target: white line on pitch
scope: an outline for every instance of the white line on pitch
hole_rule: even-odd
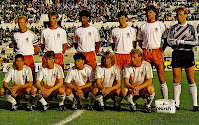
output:
[[[70,116],[65,119],[60,121],[61,122],[54,124],[57,125],[63,125],[71,121],[81,115],[84,111],[85,110],[78,110],[76,111]]]

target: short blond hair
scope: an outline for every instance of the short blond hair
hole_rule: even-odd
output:
[[[182,6],[180,6],[176,8],[176,13],[179,11],[184,11],[185,14],[188,14],[189,12],[189,11],[186,7]]]
[[[27,17],[23,15],[19,16],[18,17],[18,22],[20,18],[21,19],[24,19],[26,23],[27,21]]]
[[[141,50],[139,49],[132,49],[130,53],[131,57],[133,54],[138,54],[138,56],[142,58],[142,61],[143,59],[142,56],[143,58],[143,54]]]
[[[111,58],[111,64],[114,65],[115,63],[114,57],[112,53],[109,51],[105,51],[107,52],[104,52],[101,58],[101,65],[104,66],[105,66],[104,61],[104,59],[109,58]]]

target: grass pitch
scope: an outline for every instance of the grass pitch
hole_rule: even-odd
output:
[[[77,118],[66,124],[71,125],[107,125],[111,124],[120,125],[143,124],[182,124],[186,125],[190,124],[194,125],[199,123],[199,112],[192,112],[192,101],[191,96],[189,92],[189,87],[187,82],[185,73],[183,71],[182,76],[182,82],[181,105],[181,110],[176,112],[175,114],[163,114],[155,113],[154,104],[153,100],[152,107],[152,113],[144,113],[143,104],[144,100],[140,99],[137,101],[138,105],[138,111],[134,113],[130,112],[129,104],[124,100],[122,102],[122,112],[112,111],[111,108],[113,104],[112,100],[107,100],[106,107],[108,109],[102,112],[96,111],[84,111],[82,115]],[[4,99],[0,98],[0,124],[3,125],[26,125],[24,124],[31,125],[49,125],[57,123],[73,114],[75,111],[69,109],[63,112],[59,111],[58,107],[58,103],[54,100],[49,104],[53,107],[45,112],[43,112],[36,110],[30,112],[23,110],[18,110],[14,112],[8,110],[8,103]],[[173,97],[173,93],[172,72],[165,72],[166,79],[169,90],[169,98],[172,99]],[[153,84],[155,88],[156,95],[154,100],[162,98],[160,90],[160,86],[156,72],[154,72]],[[199,83],[199,72],[195,72],[196,83]],[[2,81],[5,74],[0,74],[0,87],[2,87]],[[23,107],[25,108],[25,103],[23,103]],[[85,100],[87,105],[88,100]],[[68,101],[64,102],[68,104]],[[66,105],[69,106],[69,104]]]

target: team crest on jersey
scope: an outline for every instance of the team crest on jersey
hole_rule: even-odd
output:
[[[27,43],[29,40],[29,38],[26,38]]]
[[[141,73],[142,78],[144,75],[143,70]]]
[[[60,33],[58,33],[57,36],[57,38],[60,38]]]
[[[82,77],[85,81],[86,77],[85,74],[84,76],[83,74]]]
[[[127,33],[127,38],[131,37],[130,36],[130,33]]]
[[[156,26],[155,31],[156,32],[158,32],[158,28]]]
[[[91,37],[91,32],[88,32],[89,37]]]

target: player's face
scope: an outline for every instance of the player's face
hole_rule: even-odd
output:
[[[22,18],[18,20],[18,25],[20,30],[22,30],[26,29],[26,27],[27,23],[26,23],[25,19]]]
[[[139,66],[141,63],[141,57],[139,57],[137,53],[133,54],[132,53],[131,57],[133,65],[134,66]]]
[[[117,19],[119,19],[119,23],[122,25],[126,23],[127,18],[125,16],[121,16]]]
[[[50,26],[56,26],[57,24],[57,20],[56,15],[50,15],[49,18]]]
[[[110,57],[107,58],[106,57],[103,61],[103,62],[105,66],[106,68],[107,66],[107,68],[112,66],[111,60],[112,61]]]
[[[55,59],[50,57],[49,57],[46,58],[46,62],[48,66],[49,67],[55,66],[54,65],[54,63]]]
[[[84,65],[84,61],[82,59],[79,59],[75,60],[75,66],[77,69],[81,69]]]
[[[88,23],[89,18],[85,16],[81,16],[81,18],[80,18],[83,25],[89,24]]]
[[[21,70],[23,68],[24,62],[22,58],[16,58],[15,61],[15,65],[18,70]]]
[[[148,10],[150,11],[146,12],[147,20],[154,20],[155,19],[155,15],[156,15],[154,11],[152,10]]]
[[[186,21],[186,13],[185,15],[184,11],[180,10],[177,12],[177,19],[180,24],[184,24]]]

